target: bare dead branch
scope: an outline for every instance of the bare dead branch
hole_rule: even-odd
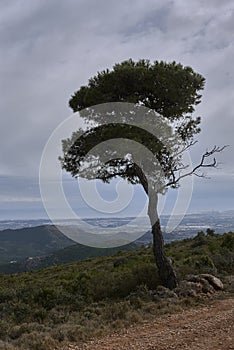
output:
[[[202,155],[200,163],[189,172],[185,174],[178,176],[178,178],[177,179],[174,173],[172,175],[173,180],[166,184],[167,187],[172,185],[176,185],[181,179],[188,176],[193,175],[200,177],[207,177],[203,174],[199,174],[196,172],[198,169],[205,168],[216,168],[218,164],[216,158],[214,157],[212,162],[208,163],[206,163],[206,160],[210,157],[216,153],[219,153],[223,151],[228,145],[221,147],[215,145],[209,152],[208,150]]]
[[[191,147],[195,145],[198,141],[196,140],[197,141],[192,141],[190,142],[185,146],[177,153],[175,153],[175,156],[177,156],[181,154],[185,151],[189,149]]]

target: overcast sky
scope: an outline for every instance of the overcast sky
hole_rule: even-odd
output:
[[[232,0],[193,0],[189,1],[181,0],[168,1],[164,0],[126,0],[119,2],[112,0],[16,0],[12,1],[0,0],[0,134],[1,145],[0,152],[0,219],[20,217],[42,217],[46,215],[41,204],[38,182],[38,174],[41,155],[46,142],[55,128],[73,112],[68,107],[68,101],[72,93],[85,83],[98,71],[112,67],[114,63],[130,58],[134,59],[147,58],[152,60],[176,61],[190,66],[206,78],[206,84],[201,103],[195,113],[202,116],[202,131],[198,138],[199,143],[193,153],[193,163],[199,162],[201,152],[214,145],[231,145],[218,158],[222,164],[219,170],[212,171],[212,180],[196,179],[189,211],[234,209],[234,155],[234,114],[233,110],[234,92],[234,70],[233,66],[234,48],[234,4]],[[76,204],[76,208],[83,216],[88,216],[91,212],[74,189],[74,181],[68,181],[67,193],[68,199]],[[113,199],[113,188],[109,186],[100,186],[100,191],[106,199]],[[136,189],[137,203],[146,200],[141,190]],[[135,209],[131,207],[126,213],[133,214]],[[175,193],[169,199],[174,200]]]

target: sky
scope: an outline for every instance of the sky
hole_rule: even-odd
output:
[[[219,168],[209,172],[210,179],[195,179],[193,186],[192,197],[187,207],[188,212],[234,209],[234,156],[234,114],[232,105],[234,100],[234,4],[232,0],[188,0],[169,1],[165,0],[127,0],[120,2],[112,0],[18,0],[12,1],[0,0],[0,143],[0,219],[29,218],[47,217],[41,199],[39,184],[39,169],[42,153],[47,141],[58,125],[66,120],[72,113],[68,106],[69,97],[99,71],[112,67],[115,63],[131,58],[135,60],[143,58],[168,62],[175,61],[191,67],[207,79],[201,103],[194,114],[202,116],[201,132],[198,137],[198,142],[191,153],[194,164],[198,163],[203,152],[215,145],[230,145],[218,156]],[[67,175],[64,188],[68,202],[72,204],[79,216],[93,216],[106,215],[93,210],[82,197],[75,180]],[[132,201],[125,210],[113,215],[138,215],[147,200],[140,186],[130,189]],[[118,196],[118,187],[116,182],[111,185],[96,184],[99,195],[107,201],[114,201]],[[174,191],[169,193],[166,200],[165,211],[170,212],[174,205],[178,194]],[[123,184],[125,190],[129,192],[129,185]],[[84,183],[82,188],[87,189],[90,184]]]

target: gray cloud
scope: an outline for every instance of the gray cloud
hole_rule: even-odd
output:
[[[205,76],[207,81],[202,102],[196,113],[203,117],[202,130],[197,147],[192,153],[194,162],[198,160],[201,152],[212,144],[230,144],[230,148],[218,157],[223,162],[221,175],[226,176],[234,172],[233,159],[233,131],[234,121],[232,103],[234,96],[234,72],[233,68],[234,46],[234,1],[202,0],[190,2],[184,0],[174,1],[159,1],[127,0],[121,3],[115,1],[73,0],[62,1],[50,0],[20,0],[9,2],[0,0],[0,48],[1,52],[0,63],[0,90],[1,94],[0,107],[1,116],[0,121],[1,144],[0,157],[0,175],[4,175],[13,186],[2,185],[14,199],[18,182],[11,177],[16,175],[37,177],[41,154],[47,139],[56,126],[72,113],[67,106],[70,95],[98,71],[111,66],[116,62],[132,57],[133,59],[146,58],[170,61],[175,60],[192,67]],[[233,191],[233,177],[228,177],[229,188]],[[204,185],[197,184],[197,191],[204,191]],[[25,191],[21,198],[29,198]],[[222,189],[222,180],[218,184]],[[214,178],[220,176],[215,173]]]

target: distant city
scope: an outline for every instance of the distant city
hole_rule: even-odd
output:
[[[179,225],[170,233],[164,233],[164,238],[166,242],[192,237],[196,235],[200,231],[204,231],[208,228],[212,229],[219,234],[227,232],[234,231],[234,210],[231,210],[222,212],[214,211],[195,214],[186,214]],[[95,230],[100,229],[103,233],[113,229],[116,233],[124,231],[125,233],[130,232],[142,232],[143,236],[137,240],[138,243],[147,244],[151,237],[149,234],[150,228],[148,217],[141,217],[134,219],[133,217],[119,218],[87,218],[79,221],[78,225],[82,228],[82,224],[89,224],[89,228]],[[52,225],[51,221],[47,219],[39,219],[35,220],[0,220],[0,230],[11,229],[16,229],[46,225]],[[64,220],[54,223],[59,226],[73,226],[78,224],[73,220]],[[163,215],[160,217],[163,231],[164,231],[170,217],[167,215]]]

